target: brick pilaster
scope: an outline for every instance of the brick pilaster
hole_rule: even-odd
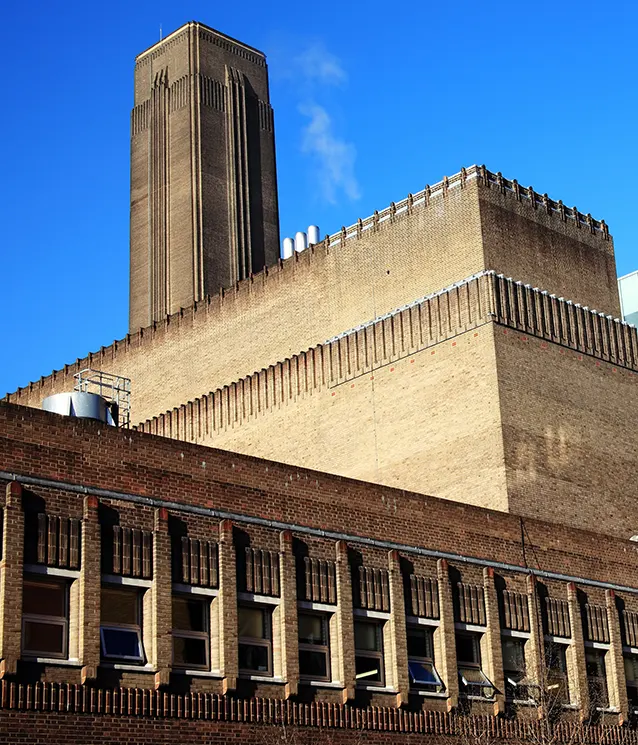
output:
[[[99,502],[96,496],[86,496],[84,500],[81,536],[81,554],[79,588],[78,648],[80,661],[82,665],[81,678],[83,683],[96,678],[100,659],[101,582],[101,536],[99,518]]]
[[[408,661],[405,601],[403,579],[400,563],[400,557],[398,551],[392,549],[388,554],[388,569],[391,617],[390,615],[391,663],[394,687],[397,691],[397,707],[408,702],[410,684],[408,670]]]
[[[354,640],[352,585],[347,544],[343,541],[337,541],[336,546],[336,568],[337,608],[336,612],[338,633],[335,642],[338,646],[339,656],[339,676],[344,688],[344,703],[349,699],[354,698],[356,678]]]
[[[171,544],[168,528],[168,511],[164,508],[156,508],[154,516],[153,553],[152,609],[153,619],[152,660],[155,667],[155,688],[168,685],[169,681],[172,658],[172,587],[171,564]]]
[[[453,605],[452,589],[449,577],[449,568],[446,559],[440,559],[437,563],[437,574],[439,594],[440,623],[439,632],[441,655],[441,660],[436,663],[440,665],[439,672],[444,683],[448,694],[447,705],[449,710],[458,706],[459,689],[456,650],[455,625]]]
[[[280,582],[281,596],[279,620],[280,624],[282,664],[282,677],[287,681],[285,693],[287,698],[296,695],[298,690],[299,674],[298,629],[296,578],[296,570],[295,559],[292,548],[292,533],[288,530],[280,532]]]
[[[578,600],[576,585],[571,581],[567,586],[567,596],[572,638],[569,651],[568,668],[570,690],[574,690],[574,696],[569,698],[574,702],[578,702],[580,706],[580,715],[582,720],[590,716],[590,705],[587,678],[583,630],[580,604]]]
[[[219,557],[219,592],[218,596],[219,610],[219,631],[220,669],[223,676],[222,689],[223,693],[236,688],[238,673],[237,580],[236,557],[233,539],[233,523],[228,520],[223,520],[220,524]]]
[[[22,598],[24,530],[24,515],[22,507],[22,485],[13,480],[6,486],[6,497],[3,520],[3,534],[2,557],[0,566],[0,678],[16,673],[18,660],[21,654]]]
[[[541,691],[545,690],[546,678],[543,631],[537,589],[536,576],[528,575],[526,581],[528,612],[530,623],[530,637],[525,646],[526,668],[527,678],[532,682],[541,686]]]
[[[627,720],[629,707],[627,693],[622,646],[622,638],[619,616],[614,590],[607,590],[605,594],[610,643],[610,650],[606,656],[607,668],[607,676],[609,692],[609,705],[618,708],[620,715],[620,724]]]
[[[497,591],[495,584],[494,570],[491,566],[483,569],[484,592],[487,628],[486,633],[486,641],[487,659],[485,660],[486,674],[497,689],[494,704],[494,714],[497,715],[505,710],[505,684],[503,668],[501,631]]]

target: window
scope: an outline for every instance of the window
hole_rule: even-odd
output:
[[[328,632],[328,625],[326,616],[317,614],[300,613],[298,617],[299,657],[299,663],[300,677],[318,681],[330,681],[329,641]]]
[[[135,590],[103,587],[101,597],[101,643],[102,657],[108,660],[116,660],[134,662],[144,662],[141,629],[141,598],[139,592]]]
[[[481,670],[480,643],[480,635],[469,633],[456,633],[456,640],[457,662],[461,692],[466,696],[492,699],[496,692],[493,685]]]
[[[378,622],[354,620],[356,680],[362,684],[384,686],[384,666],[382,632],[382,625]]]
[[[504,673],[506,698],[510,700],[528,701],[534,698],[532,688],[537,686],[532,686],[528,683],[526,673],[525,650],[525,639],[509,637],[503,637],[502,642],[503,667]]]
[[[264,675],[268,676],[272,675],[272,647],[271,614],[270,610],[254,606],[242,606],[238,607],[239,665],[240,672]]]
[[[585,648],[585,654],[586,664],[590,702],[591,706],[597,708],[606,708],[609,704],[606,679],[605,654],[604,650],[589,648]]]
[[[407,645],[410,682],[413,687],[422,688],[434,692],[439,692],[443,690],[443,685],[434,666],[434,656],[433,629],[416,625],[407,627]]]
[[[566,645],[554,642],[546,642],[545,651],[547,674],[547,692],[550,698],[562,703],[569,703],[569,694],[567,668],[566,653]]]
[[[68,587],[66,582],[61,581],[27,579],[23,584],[22,634],[22,651],[26,654],[53,658],[66,659],[68,655]]]
[[[206,601],[184,596],[174,596],[172,600],[173,646],[173,666],[179,668],[209,670],[209,608]]]
[[[631,710],[635,713],[638,712],[638,657],[630,655],[624,657],[624,664],[627,688],[628,698]]]

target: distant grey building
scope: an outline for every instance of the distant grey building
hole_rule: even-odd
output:
[[[638,271],[633,272],[618,279],[618,282],[622,313],[625,321],[633,324],[638,325]]]

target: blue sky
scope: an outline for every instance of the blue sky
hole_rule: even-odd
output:
[[[39,2],[4,3],[0,14],[4,35],[3,115],[0,119],[2,154],[2,287],[0,396],[122,336],[127,332],[128,272],[129,114],[133,96],[133,61],[136,54],[185,22],[198,19],[267,53],[275,115],[282,237],[315,222],[330,233],[466,166],[479,163],[607,221],[614,236],[619,275],[638,268],[637,218],[635,176],[638,145],[635,38],[638,27],[638,3],[469,1],[390,4],[386,2],[254,2],[230,3],[148,0],[83,3],[67,0],[63,3]]]

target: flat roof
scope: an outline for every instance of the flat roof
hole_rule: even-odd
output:
[[[136,56],[136,61],[143,57],[158,46],[166,42],[186,28],[190,26],[195,26],[200,27],[211,33],[216,35],[253,53],[255,53],[265,58],[265,54],[259,50],[235,39],[200,22],[190,21],[183,25]]]

